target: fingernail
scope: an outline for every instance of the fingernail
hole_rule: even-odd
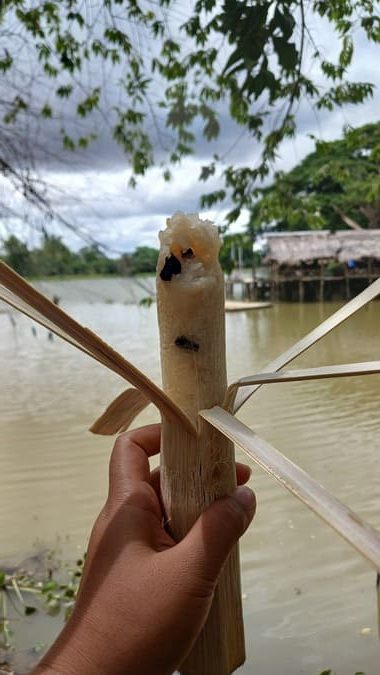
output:
[[[249,487],[245,486],[238,486],[232,494],[231,496],[236,500],[247,513],[251,516],[254,514],[256,507],[256,500],[255,495]]]

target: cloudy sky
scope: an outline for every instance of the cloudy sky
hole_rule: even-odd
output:
[[[220,138],[210,143],[199,137],[196,146],[196,153],[173,171],[173,180],[168,183],[164,182],[159,168],[151,169],[144,178],[140,179],[135,190],[128,186],[130,172],[126,158],[111,138],[106,114],[97,124],[98,139],[88,151],[74,154],[62,152],[60,130],[63,121],[70,127],[73,117],[68,104],[61,111],[59,123],[41,124],[29,131],[28,141],[38,174],[49,186],[49,193],[54,207],[66,220],[75,224],[114,252],[129,251],[140,245],[157,246],[157,233],[163,226],[167,217],[176,211],[198,212],[200,194],[221,186],[217,178],[206,185],[197,181],[201,166],[207,164],[215,152],[224,156],[226,164],[233,163],[251,165],[258,159],[260,147],[229,120],[227,112],[221,110],[222,130]],[[350,79],[373,82],[377,86],[374,98],[359,107],[351,106],[331,112],[317,113],[307,101],[301,102],[297,112],[298,128],[296,137],[282,145],[276,168],[287,170],[300,161],[314,147],[310,135],[326,140],[338,138],[346,124],[355,126],[380,119],[380,71],[378,67],[380,47],[369,43],[358,33],[356,40],[356,55],[350,73]],[[11,232],[27,238],[31,244],[38,244],[38,225],[41,219],[23,200],[4,178],[0,176],[0,200],[9,210],[5,213],[0,226],[0,235],[5,236]],[[314,19],[311,25],[314,38],[328,58],[336,54],[337,44],[332,33]],[[201,211],[202,215],[220,224],[231,205],[227,203],[210,211]],[[109,111],[117,100],[117,72],[113,81],[108,83],[105,94]],[[84,243],[71,232],[53,225],[70,247],[79,248]],[[46,96],[46,83],[36,84],[41,102]],[[233,230],[241,230],[247,220],[244,212]],[[20,56],[20,71],[27,70],[27,63]],[[310,60],[309,75],[318,76]],[[30,225],[25,226],[24,215],[28,217]]]

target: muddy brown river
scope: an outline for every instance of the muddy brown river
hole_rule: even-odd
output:
[[[16,561],[43,548],[58,548],[63,558],[74,559],[83,553],[92,523],[106,498],[107,466],[113,440],[93,436],[86,430],[109,402],[123,390],[123,381],[59,339],[48,340],[46,331],[38,326],[34,335],[31,321],[18,315],[0,314],[0,561]],[[330,667],[336,675],[380,674],[380,644],[377,634],[377,612],[374,571],[354,550],[256,466],[250,483],[257,493],[258,513],[241,546],[245,621],[248,658],[241,675],[315,675]],[[374,526],[380,529],[380,375],[264,386],[239,413],[239,417],[298,464]],[[151,280],[144,279],[141,284],[123,279],[46,283],[40,285],[47,294],[59,293],[63,307],[98,333],[156,381],[160,380],[156,308],[134,304],[149,292]],[[268,309],[226,315],[229,380],[255,372],[338,308],[338,303],[278,305]],[[372,303],[293,363],[298,367],[379,359],[380,338],[380,302]],[[22,642],[27,645],[37,639],[32,622],[23,627]],[[139,417],[138,424],[156,421],[158,416],[153,406]]]

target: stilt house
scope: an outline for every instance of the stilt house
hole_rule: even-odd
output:
[[[314,300],[350,298],[358,293],[376,278],[380,277],[380,229],[348,231],[344,230],[333,233],[329,231],[314,231],[282,232],[272,233],[265,236],[267,242],[265,260],[271,267],[271,294],[273,299],[306,301]]]

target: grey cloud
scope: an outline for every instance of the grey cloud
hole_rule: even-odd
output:
[[[157,169],[152,170],[138,182],[136,190],[127,187],[130,174],[127,157],[112,138],[112,106],[121,99],[117,80],[119,75],[115,70],[114,77],[106,81],[103,103],[103,112],[96,113],[90,120],[79,121],[74,111],[80,95],[76,93],[71,101],[59,101],[58,119],[28,123],[25,118],[19,131],[21,141],[24,134],[40,175],[59,189],[50,191],[53,205],[62,216],[90,232],[99,240],[119,250],[129,250],[142,243],[153,243],[157,241],[157,233],[167,216],[179,209],[188,212],[198,211],[200,194],[222,187],[218,176],[205,183],[199,183],[198,178],[201,166],[211,161],[213,153],[218,153],[228,163],[255,165],[259,159],[260,147],[245,131],[231,120],[226,104],[220,108],[221,133],[218,139],[209,143],[202,135],[200,121],[195,126],[197,138],[194,159],[173,170],[174,180],[170,183],[163,182]],[[359,35],[355,62],[351,70],[352,79],[371,80],[378,86],[374,99],[361,106],[350,106],[330,112],[324,111],[316,112],[307,101],[302,101],[297,111],[297,133],[295,138],[285,141],[280,149],[276,169],[288,170],[314,148],[309,134],[328,140],[339,137],[345,124],[358,125],[379,119],[380,99],[379,89],[380,74],[373,62],[378,59],[379,49]],[[64,121],[69,134],[75,137],[95,129],[98,134],[96,141],[85,151],[68,152],[62,149],[61,127]],[[170,147],[171,135],[165,127],[161,112],[155,111],[164,145]],[[80,240],[57,226],[57,231],[64,233],[65,240],[77,249],[81,244]],[[49,92],[41,86],[37,98],[41,104],[47,99]],[[157,141],[155,145],[158,162],[164,158],[164,152]],[[221,207],[216,207],[213,217],[222,218],[224,211]],[[327,33],[322,35],[325,44],[332,45],[331,37]],[[314,31],[320,39],[320,26],[316,21]]]
[[[119,84],[121,69],[116,67],[105,76],[102,83],[104,87],[101,110],[92,114],[88,119],[80,120],[75,112],[76,106],[84,94],[76,90],[72,98],[68,100],[53,99],[53,108],[59,112],[55,120],[33,120],[19,129],[21,140],[23,135],[38,167],[44,171],[80,172],[98,170],[112,170],[123,167],[129,169],[128,158],[112,136],[112,126],[115,119],[113,106],[123,101]],[[219,108],[221,132],[217,140],[209,142],[203,137],[201,120],[197,120],[193,126],[196,137],[195,156],[206,164],[215,152],[223,157],[227,163],[255,163],[260,155],[257,141],[231,119],[226,104]],[[376,99],[354,109],[331,113],[325,111],[315,112],[307,102],[302,102],[297,113],[298,134],[312,133],[318,136],[331,131],[335,135],[339,134],[347,118],[354,120],[374,119],[379,105],[378,93]],[[369,42],[359,33],[356,39],[356,54],[354,64],[351,70],[353,78],[373,81],[380,85],[380,74],[372,65],[379,48]],[[151,117],[148,126],[152,132],[156,159],[159,163],[165,158],[167,150],[172,147],[172,135],[166,127],[162,111],[154,108],[155,93],[152,89],[152,106],[156,119],[158,133]],[[76,138],[94,131],[98,136],[87,150],[68,151],[63,149],[61,129],[63,125],[70,136]],[[44,89],[45,83],[37,81],[36,107],[51,99],[52,95]],[[328,46],[337,44],[329,31],[323,35]],[[316,20],[313,34],[318,34],[320,23]],[[318,77],[317,69],[310,63],[312,75]],[[163,137],[163,147],[161,147],[158,136]],[[88,83],[94,83],[88,75]]]

